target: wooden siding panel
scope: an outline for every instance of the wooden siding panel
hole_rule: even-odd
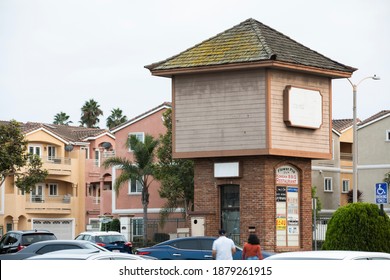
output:
[[[174,151],[179,152],[185,152],[257,149],[265,148],[266,143],[265,86],[265,70],[244,71],[176,76],[174,80],[175,104],[175,144]]]
[[[331,117],[330,106],[330,87],[329,78],[276,70],[270,71],[271,79],[271,103],[271,140],[270,147],[274,149],[279,149],[321,153],[331,153],[330,146],[330,121]],[[315,90],[319,90],[322,96],[322,105],[323,111],[321,128],[317,129],[294,128],[286,126],[283,120],[283,91],[287,85],[305,88],[310,88]]]

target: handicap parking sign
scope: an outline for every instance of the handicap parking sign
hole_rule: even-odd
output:
[[[376,200],[376,204],[387,204],[388,202],[388,184],[386,183],[377,183],[375,189]]]

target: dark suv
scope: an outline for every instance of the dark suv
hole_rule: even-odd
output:
[[[27,246],[36,242],[48,240],[52,240],[57,239],[53,232],[42,230],[29,230],[25,231],[19,230],[14,231],[8,231],[0,240],[0,254],[14,253],[21,250]]]

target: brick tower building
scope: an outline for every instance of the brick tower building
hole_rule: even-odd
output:
[[[260,237],[262,247],[267,250],[278,251],[312,250],[311,174],[311,159],[330,159],[332,153],[331,136],[332,124],[331,120],[332,78],[349,78],[356,69],[334,61],[304,46],[275,30],[253,19],[249,19],[164,61],[145,66],[156,76],[168,77],[172,79],[173,127],[173,157],[193,159],[195,163],[195,192],[194,211],[191,218],[191,235],[216,235],[219,228],[224,228],[230,237],[241,245],[252,231]]]

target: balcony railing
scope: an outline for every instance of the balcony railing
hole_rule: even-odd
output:
[[[71,195],[62,195],[54,196],[36,195],[31,195],[30,197],[30,201],[28,202],[35,203],[62,203],[69,204],[71,200]]]
[[[71,214],[72,210],[72,198],[68,195],[48,196],[42,195],[27,195],[26,198],[25,209],[26,213],[31,214],[40,214],[38,215],[46,214],[67,215]]]
[[[63,164],[70,165],[71,163],[71,158],[65,157],[44,157],[43,159],[42,157],[42,162],[45,163],[59,164]]]
[[[115,151],[104,151],[102,155],[103,155],[103,158],[107,158],[114,157],[115,155]]]

